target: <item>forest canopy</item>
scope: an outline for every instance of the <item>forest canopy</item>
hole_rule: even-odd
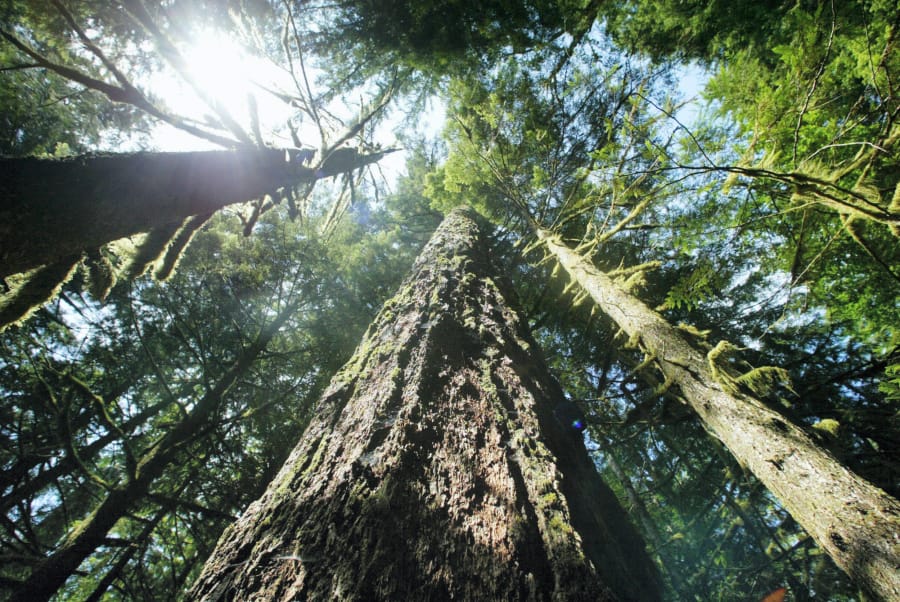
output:
[[[651,342],[651,333],[631,332],[562,260],[566,251],[659,317],[703,364],[683,368],[729,396],[750,400],[768,427],[746,444],[756,450],[793,427],[811,447],[892,499],[900,496],[900,96],[899,5],[891,0],[834,2],[490,0],[300,2],[292,0],[9,1],[0,8],[0,434],[0,599],[26,599],[37,581],[47,585],[43,600],[183,600],[225,528],[264,492],[319,409],[316,403],[404,276],[444,215],[460,205],[473,208],[490,223],[490,254],[514,292],[515,303],[578,417],[592,461],[638,529],[670,600],[758,600],[785,587],[788,600],[861,600],[888,596],[843,564],[842,541],[823,543],[790,500],[705,417],[676,373],[685,358]],[[13,265],[17,252],[34,260]]]

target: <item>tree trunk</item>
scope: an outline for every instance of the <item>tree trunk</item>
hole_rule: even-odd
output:
[[[661,537],[646,505],[634,487],[629,477],[618,462],[615,453],[609,451],[604,454],[604,459],[614,475],[619,481],[626,497],[632,516],[636,515],[637,519],[640,523],[660,566],[664,569],[662,577],[670,582],[672,589],[679,599],[685,599],[687,589],[679,571],[669,557],[669,553],[665,549],[666,543]]]
[[[156,512],[151,518],[147,519],[144,527],[138,535],[131,540],[127,548],[123,550],[113,564],[96,585],[91,593],[83,602],[100,602],[108,589],[122,574],[125,568],[135,555],[139,552],[143,554],[154,531],[158,525],[169,512],[167,507]]]
[[[152,152],[112,155],[89,155],[61,159],[17,158],[0,158],[0,278],[71,258],[115,240],[161,227],[181,225],[187,217],[208,215],[230,204],[249,201],[288,186],[296,186],[364,167],[379,160],[394,148],[364,155],[348,148],[339,148],[310,168],[303,164],[310,159],[309,150],[254,149],[176,153]]]
[[[285,151],[270,149],[176,153],[144,153],[84,156],[61,159],[0,158],[0,278],[83,253],[112,241],[158,227],[182,223],[189,216],[211,213],[227,205],[252,200],[286,185],[316,180],[315,172],[296,161],[287,162]]]
[[[670,385],[676,386],[710,431],[721,440],[741,464],[749,468],[840,567],[863,589],[880,600],[900,600],[900,502],[849,470],[812,440],[805,432],[749,395],[731,392],[720,383],[706,356],[691,345],[683,334],[555,236],[538,229],[538,236],[574,280],[582,286],[606,314],[654,360]]]
[[[659,599],[656,571],[611,490],[600,480],[586,452],[580,432],[557,420],[554,410],[565,398],[551,377],[523,323],[507,305],[497,285],[477,223],[469,212],[458,210],[451,213],[423,251],[397,295],[382,308],[353,357],[332,382],[319,403],[316,416],[270,488],[223,535],[188,597],[207,602],[229,600],[560,600]]]

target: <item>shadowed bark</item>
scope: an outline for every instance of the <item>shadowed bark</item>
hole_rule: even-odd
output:
[[[863,589],[879,600],[900,600],[900,502],[843,466],[835,457],[819,446],[801,429],[751,396],[726,383],[725,377],[716,374],[712,359],[694,348],[681,332],[552,234],[538,229],[537,235],[573,279],[578,282],[604,312],[653,360],[665,377],[666,386],[675,386],[699,416],[707,429],[722,441],[740,463],[749,468],[815,540],[820,547]]]
[[[177,227],[189,216],[207,215],[230,204],[249,201],[288,186],[295,186],[360,168],[379,160],[388,150],[365,155],[348,148],[335,150],[319,164],[308,167],[303,164],[304,151],[269,149],[172,153],[153,152],[113,155],[90,155],[59,159],[19,158],[0,158],[0,278],[69,258],[78,259],[81,254],[121,238],[165,226]]]
[[[0,162],[0,278],[90,250],[118,239],[162,226],[181,223],[189,216],[210,213],[229,204],[247,201],[291,183],[315,179],[314,172],[298,163],[286,161],[285,152],[271,149],[177,153],[139,153],[119,155],[92,155],[61,159],[3,158]]]
[[[477,222],[468,211],[452,212],[423,251],[399,292],[379,313],[356,352],[323,395],[312,423],[268,490],[225,532],[188,597],[193,600],[215,601],[236,600],[659,600],[657,574],[637,535],[610,489],[601,481],[585,449],[580,432],[558,420],[554,411],[565,398],[549,373],[525,325],[508,306],[493,273]]]

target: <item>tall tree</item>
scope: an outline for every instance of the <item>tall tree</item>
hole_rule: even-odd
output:
[[[310,124],[320,130],[322,148],[359,137],[363,149],[373,130],[356,116],[357,98],[377,86],[373,108],[399,90],[438,89],[460,100],[450,106],[448,161],[427,179],[431,198],[451,207],[462,200],[496,218],[507,238],[528,236],[528,212],[603,271],[653,262],[661,266],[634,289],[671,324],[684,323],[749,347],[725,363],[775,363],[791,375],[793,391],[780,382],[761,401],[823,443],[854,471],[896,496],[900,419],[888,401],[900,398],[896,242],[897,61],[895,0],[808,2],[595,1],[493,0],[476,5],[449,0],[428,3],[259,1],[222,4],[205,0],[9,1],[0,10],[0,144],[14,154],[90,152],[85,145],[129,138],[129,133],[97,129],[141,113],[227,147],[280,146]],[[852,600],[854,587],[752,474],[712,439],[677,387],[650,368],[640,349],[618,344],[617,325],[603,316],[568,279],[554,277],[553,262],[530,266],[512,258],[508,266],[525,298],[536,302],[536,330],[554,372],[587,409],[597,465],[610,470],[610,444],[620,465],[608,479],[618,493],[645,503],[641,523],[680,598],[757,597],[784,583],[799,600],[808,592]],[[237,328],[237,345],[207,329],[200,315],[148,342],[168,377],[148,388],[129,385],[128,362],[96,361],[76,350],[65,363],[56,361],[78,345],[51,335],[77,310],[111,340],[129,339],[129,327],[102,325],[102,317],[117,306],[74,302],[70,286],[60,302],[20,332],[37,336],[0,366],[7,403],[0,413],[7,520],[0,528],[0,547],[6,550],[2,586],[23,579],[96,504],[96,496],[128,470],[123,439],[138,453],[181,419],[177,407],[203,395],[255,329]],[[157,598],[160,591],[176,593],[214,540],[224,518],[258,495],[255,465],[279,466],[297,434],[273,429],[244,394],[285,416],[280,399],[300,372],[328,381],[328,368],[346,359],[304,341],[302,357],[274,348],[259,357],[269,367],[240,382],[208,439],[194,440],[195,455],[182,454],[66,584],[62,597],[100,596],[110,583],[122,598]],[[223,97],[191,80],[202,109],[169,107],[143,74],[164,70],[190,81],[189,42],[212,24],[284,66],[294,80],[252,89],[248,97],[277,98],[295,109],[284,129],[260,127],[255,101],[234,104],[247,90]],[[375,229],[376,244],[352,259],[365,267],[334,266],[342,286],[317,288],[316,301],[335,310],[319,335],[358,339],[334,314],[353,310],[356,295],[373,311],[380,306],[396,244],[410,238]],[[668,101],[646,57],[621,54],[605,33],[660,58],[689,57],[720,69],[707,91],[723,112],[683,136],[677,105]],[[86,249],[90,289],[104,297],[111,273],[134,276],[161,253],[165,267],[206,216],[157,227],[142,239]],[[17,303],[0,302],[7,317],[44,300],[66,278],[79,285],[82,273],[71,269],[80,248],[24,278],[9,278]],[[340,178],[346,185],[321,231],[373,219],[356,178]],[[247,232],[289,226],[260,216],[278,203],[269,196],[237,209]],[[262,279],[240,265],[222,272],[240,304]],[[302,223],[330,199],[319,195],[286,204]],[[145,333],[157,318],[173,327],[143,296],[134,308]],[[177,402],[163,407],[143,394],[175,382]],[[422,214],[418,190],[393,228],[401,230]],[[745,384],[718,364],[709,371],[739,392]],[[271,367],[274,358],[310,366],[309,372]],[[332,100],[354,108],[350,119],[334,119]],[[203,498],[202,510],[172,501]],[[593,26],[598,14],[609,15],[605,28]],[[229,324],[224,310],[209,325]],[[227,351],[208,356],[209,342]],[[397,84],[404,68],[415,75]]]
[[[82,526],[98,524],[93,512],[114,488],[130,488],[136,497],[103,539],[82,540],[89,554],[58,596],[82,600],[106,574],[115,588],[130,592],[127,597],[177,597],[194,566],[199,567],[227,522],[259,494],[278,469],[308,420],[308,407],[349,354],[375,309],[360,309],[363,303],[383,301],[385,295],[355,289],[358,269],[390,286],[392,274],[404,270],[415,256],[412,250],[399,262],[389,239],[378,245],[360,229],[344,224],[325,248],[303,234],[300,224],[273,220],[275,211],[261,220],[256,236],[244,237],[235,219],[215,218],[177,274],[164,284],[144,278],[113,293],[103,307],[70,291],[28,325],[10,331],[3,338],[0,385],[10,396],[0,418],[2,507],[7,517],[0,532],[0,546],[7,551],[0,584],[5,590],[19,586],[49,556],[56,556]],[[206,418],[197,403],[206,391],[222,387],[230,367],[244,350],[252,356],[255,337],[287,304],[288,324],[236,379],[218,404],[208,396]],[[186,419],[199,421],[187,438],[168,450],[175,457],[144,492],[130,485],[136,463],[166,444],[164,439]],[[144,524],[162,510],[167,512],[151,535],[144,535]],[[110,509],[102,520],[115,519],[119,509]],[[33,600],[38,594],[33,588],[24,595]]]
[[[578,247],[632,286],[650,289],[650,298],[676,321],[716,325],[718,337],[743,343],[767,336],[773,322],[795,308],[776,307],[774,315],[762,295],[770,295],[773,282],[766,283],[758,276],[776,271],[768,260],[772,243],[771,230],[755,239],[742,233],[756,199],[724,205],[708,181],[687,191],[665,173],[678,167],[681,153],[696,152],[696,136],[679,149],[671,129],[647,116],[672,114],[671,106],[659,100],[650,86],[636,87],[630,81],[619,101],[603,98],[612,89],[599,87],[596,77],[577,78],[587,70],[576,57],[566,66],[566,86],[547,83],[540,88],[529,84],[536,70],[524,61],[498,66],[488,79],[461,86],[455,93],[448,136],[452,144],[448,161],[430,178],[428,195],[446,208],[463,197],[525,236],[534,221]],[[596,391],[583,395],[598,403],[598,421],[615,420],[621,405],[635,401],[632,383],[610,394],[608,385],[636,372],[646,377],[659,351],[631,363],[628,345],[620,345],[613,360],[584,362],[595,374]],[[849,402],[862,411],[887,411],[876,395],[862,401],[856,392],[816,404],[777,384],[786,400],[783,406],[775,394],[768,399],[786,409],[769,415],[783,421],[793,405],[810,426],[828,427],[821,419],[824,413]],[[870,490],[872,507],[894,508],[896,501],[858,479],[830,457],[822,464],[845,476],[849,487],[828,502],[839,510],[857,482]],[[652,385],[627,418],[627,428],[645,407],[667,397],[666,405],[684,394],[667,376]],[[729,382],[728,368],[718,365],[703,377],[712,385],[736,389],[755,379],[786,376],[773,368],[749,372],[738,386]],[[762,479],[791,511],[790,494],[798,506],[809,503],[808,490],[778,491],[778,484]],[[886,545],[881,569],[857,580],[871,589],[879,570],[892,574],[893,545]],[[875,440],[858,446],[877,462],[891,461]],[[791,341],[794,374],[805,345],[819,344],[808,338]],[[639,266],[643,261],[657,269],[653,278],[643,278],[640,267],[615,270],[616,265]],[[806,437],[809,454],[824,459],[820,438]],[[727,483],[706,490],[711,503],[734,486]],[[611,327],[635,334],[631,341],[640,346],[640,327],[630,329],[615,319]],[[708,222],[737,230],[726,241]],[[895,477],[885,479],[883,470],[877,476],[880,486],[894,490]],[[770,439],[761,432],[743,443],[766,445]],[[569,360],[578,344],[569,340],[560,352]],[[541,294],[558,301],[553,287],[539,284]],[[714,355],[726,366],[733,361],[720,347]],[[606,119],[577,120],[577,115],[591,115],[595,110]],[[696,462],[698,471],[723,462],[716,457],[714,463]],[[888,313],[892,306],[871,302],[876,311]],[[855,560],[837,561],[846,570],[855,570]],[[751,449],[736,454],[743,468]],[[668,331],[684,342],[686,334],[669,326]],[[709,201],[708,211],[698,209],[697,197]],[[574,295],[576,307],[588,294],[582,291]],[[706,351],[693,358],[706,367]],[[601,308],[612,316],[617,301]],[[800,523],[813,523],[818,519],[813,512]],[[606,125],[608,136],[598,136],[599,124]],[[678,472],[666,477],[664,468],[656,478],[676,478]],[[675,343],[661,343],[660,349],[674,349]],[[597,140],[596,145],[578,146],[584,140]],[[762,326],[749,326],[751,314]],[[641,440],[655,446],[653,434]],[[802,329],[785,327],[785,332],[800,333]],[[773,535],[762,530],[758,541]],[[731,499],[736,514],[741,505]],[[682,421],[690,416],[676,410]],[[644,457],[658,455],[651,448]],[[815,389],[814,381],[802,387]]]
[[[900,594],[900,541],[900,502],[848,470],[802,430],[740,389],[743,384],[753,386],[755,379],[764,381],[775,368],[758,368],[744,375],[734,375],[723,362],[726,348],[722,343],[705,355],[695,348],[684,335],[609,277],[546,231],[538,230],[537,234],[552,255],[632,341],[647,354],[647,361],[656,364],[665,377],[664,387],[676,387],[712,433],[775,494],[795,518],[842,569],[867,591],[880,600],[896,599]]]
[[[397,70],[366,90],[375,97],[346,118],[347,109],[331,110],[326,106],[334,92],[312,91],[297,30],[278,44],[255,29],[272,29],[272,19],[292,18],[290,5],[241,7],[234,18],[214,4],[191,0],[149,10],[142,0],[73,7],[59,0],[43,4],[13,3],[3,12],[9,23],[0,28],[1,60],[15,63],[3,66],[3,84],[21,79],[15,75],[37,70],[49,84],[79,88],[100,107],[129,107],[124,113],[165,123],[206,142],[233,150],[219,153],[151,153],[66,157],[72,150],[64,140],[42,140],[43,148],[55,148],[56,159],[27,157],[3,159],[0,186],[0,268],[0,328],[19,321],[54,296],[82,263],[91,271],[133,278],[159,257],[159,278],[165,278],[194,234],[215,210],[234,203],[255,202],[245,223],[249,234],[260,215],[286,199],[292,218],[303,215],[316,180],[357,171],[391,151],[376,149],[366,140],[365,131],[388,104],[402,77]],[[214,27],[276,63],[284,62],[291,93],[257,81],[254,90],[294,109],[296,121],[311,119],[320,137],[318,152],[302,144],[293,118],[279,131],[262,131],[255,93],[247,93],[247,119],[238,120],[219,96],[204,89],[183,52],[193,34],[184,22],[195,28]],[[177,115],[145,89],[147,80],[168,70],[185,84],[209,111],[203,115]],[[117,260],[107,243],[140,233],[147,233],[135,255],[121,260],[136,269],[120,274],[110,265]],[[17,111],[13,137],[24,137],[27,120]],[[59,137],[58,128],[33,128],[26,133]],[[51,121],[71,117],[64,110],[45,111]],[[278,151],[271,146],[284,147],[288,131],[293,148]],[[96,132],[100,125],[87,122],[85,132]],[[354,139],[357,149],[344,146]],[[8,97],[0,87],[0,102]]]
[[[506,302],[489,259],[487,242],[472,213],[460,209],[450,214],[423,251],[399,292],[379,313],[356,352],[320,400],[315,418],[268,491],[225,533],[189,595],[207,601],[241,598],[386,600],[391,599],[658,599],[657,578],[643,546],[611,491],[602,483],[585,451],[580,430],[560,389],[547,371],[526,328]]]

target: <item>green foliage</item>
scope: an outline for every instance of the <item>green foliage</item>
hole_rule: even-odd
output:
[[[461,63],[494,57],[507,48],[520,52],[550,42],[571,28],[582,25],[584,7],[580,1],[514,0],[490,0],[473,4],[464,0],[441,0],[427,3],[403,1],[354,0],[342,3],[335,24],[335,34],[360,46],[358,53],[386,54],[418,67],[440,72],[458,68]]]
[[[198,399],[210,390],[280,308],[301,302],[289,321],[181,450],[177,460],[151,488],[153,495],[142,499],[117,523],[110,537],[134,541],[132,546],[98,548],[85,564],[86,572],[69,582],[62,596],[89,595],[110,570],[117,590],[112,599],[176,599],[233,515],[255,499],[280,466],[308,420],[313,402],[338,366],[348,357],[366,324],[404,271],[419,242],[400,242],[382,225],[397,218],[385,209],[365,225],[348,222],[325,247],[282,215],[266,214],[253,237],[243,237],[237,220],[219,217],[197,235],[179,270],[165,284],[144,278],[113,290],[103,307],[69,293],[21,327],[9,331],[0,342],[0,386],[9,395],[0,416],[0,438],[16,444],[3,447],[4,508],[23,507],[43,499],[39,513],[11,513],[15,533],[29,534],[19,542],[11,531],[2,536],[4,545],[21,555],[22,563],[5,563],[3,577],[22,578],[43,549],[53,549],[63,535],[74,532],[105,493],[97,483],[122,483],[128,479],[129,454],[139,459],[192,412]]]
[[[690,3],[661,1],[650,3],[619,3],[603,7],[609,12],[609,30],[614,36],[661,59],[670,56],[696,58],[709,64],[716,70],[705,90],[705,97],[715,101],[720,119],[732,120],[737,127],[730,157],[714,157],[719,165],[735,162],[756,169],[741,186],[773,208],[775,230],[790,242],[777,247],[782,268],[810,283],[826,283],[826,289],[811,290],[815,302],[826,304],[838,322],[851,315],[861,324],[893,324],[897,315],[877,315],[894,305],[882,297],[898,294],[896,241],[889,203],[899,180],[889,158],[896,151],[897,137],[891,116],[896,109],[896,84],[900,63],[894,48],[896,2],[809,3]],[[835,240],[834,219],[821,215],[821,209],[870,222],[863,237],[846,230],[850,241]],[[854,279],[879,282],[858,297],[872,299],[871,307],[845,311],[847,299],[831,300],[832,290],[846,291],[840,295],[858,295]],[[851,253],[854,269],[845,269],[846,253]],[[797,211],[811,205],[821,206],[815,211]],[[830,235],[818,236],[823,229],[831,229]],[[731,185],[737,177],[733,174],[725,183]]]
[[[142,125],[143,117],[131,107],[111,104],[99,93],[84,88],[58,75],[36,66],[33,60],[3,39],[0,46],[0,154],[12,156],[55,154],[60,144],[74,155],[102,145],[105,138],[118,141],[128,129]],[[88,62],[75,49],[74,34],[57,12],[49,11],[40,3],[12,1],[4,3],[0,13],[3,32],[13,32],[17,29],[28,31],[40,50],[57,59],[74,61],[81,66]],[[98,10],[106,16],[106,2],[79,2],[79,9],[88,12]]]
[[[455,80],[450,87],[451,99],[445,137],[451,144],[448,158],[426,181],[426,194],[434,207],[443,210],[464,202],[500,223],[519,223],[527,232],[529,215],[551,225],[557,219],[565,228],[565,235],[579,238],[589,229],[608,230],[623,216],[650,198],[644,194],[654,184],[639,170],[657,159],[656,153],[642,151],[648,146],[652,149],[655,124],[642,109],[645,95],[654,95],[665,80],[665,72],[637,73],[616,63],[614,56],[595,61],[571,60],[560,66],[557,79],[547,80],[545,70],[556,67],[552,53],[535,52],[524,58],[518,57],[496,64],[487,75]],[[599,57],[606,48],[604,39],[590,40],[593,52]],[[620,169],[627,157],[629,169]]]
[[[879,384],[879,390],[885,394],[885,401],[900,401],[900,364],[894,364],[885,368],[885,380]]]
[[[686,276],[678,281],[668,292],[661,309],[679,309],[683,307],[688,310],[695,308],[704,301],[710,299],[715,291],[720,289],[723,284],[721,274],[710,260],[700,260],[696,265]]]
[[[589,409],[590,440],[598,465],[627,503],[666,575],[672,600],[755,599],[784,584],[796,598],[854,599],[855,589],[762,487],[719,447],[644,358],[538,252],[519,256],[512,243],[528,246],[532,223],[550,229],[593,258],[597,267],[626,278],[633,267],[653,262],[634,291],[670,321],[707,334],[696,341],[733,341],[714,366],[730,386],[748,388],[812,432],[852,469],[896,496],[900,450],[898,341],[900,252],[886,216],[897,213],[896,128],[896,2],[749,2],[447,2],[433,3],[231,3],[232,15],[267,25],[263,46],[279,57],[284,50],[286,6],[291,6],[306,64],[336,87],[315,100],[353,96],[362,82],[393,85],[415,117],[422,90],[440,89],[449,104],[443,145],[410,142],[409,176],[396,183],[394,195],[362,183],[324,236],[319,228],[334,200],[321,191],[302,220],[287,220],[282,206],[263,214],[249,238],[227,214],[183,224],[149,247],[136,272],[163,255],[157,273],[168,282],[116,280],[135,250],[128,241],[92,252],[61,298],[0,338],[0,430],[3,497],[9,523],[0,537],[9,557],[1,576],[18,580],[88,516],[107,485],[128,481],[130,454],[139,457],[178,425],[281,308],[302,299],[293,315],[150,490],[115,527],[110,540],[91,555],[60,595],[83,600],[113,570],[108,600],[177,598],[229,520],[255,498],[280,465],[313,410],[312,404],[439,220],[441,212],[467,202],[500,225],[494,253],[515,285],[552,367],[570,395]],[[7,68],[28,60],[5,42],[0,57],[0,152],[13,155],[79,153],[132,127],[134,111],[39,68]],[[3,22],[22,29],[42,53],[99,77],[109,76],[83,52],[61,15],[26,1],[4,5]],[[160,67],[161,56],[145,51],[146,32],[102,0],[66,5],[105,34],[132,74]],[[686,133],[668,118],[678,109],[667,59],[696,59],[712,70],[705,94],[713,102]],[[183,0],[156,7],[177,23],[227,22],[224,3]],[[195,240],[177,270],[170,250]],[[80,297],[81,279],[104,305]],[[605,29],[592,25],[598,8],[606,15]]]

